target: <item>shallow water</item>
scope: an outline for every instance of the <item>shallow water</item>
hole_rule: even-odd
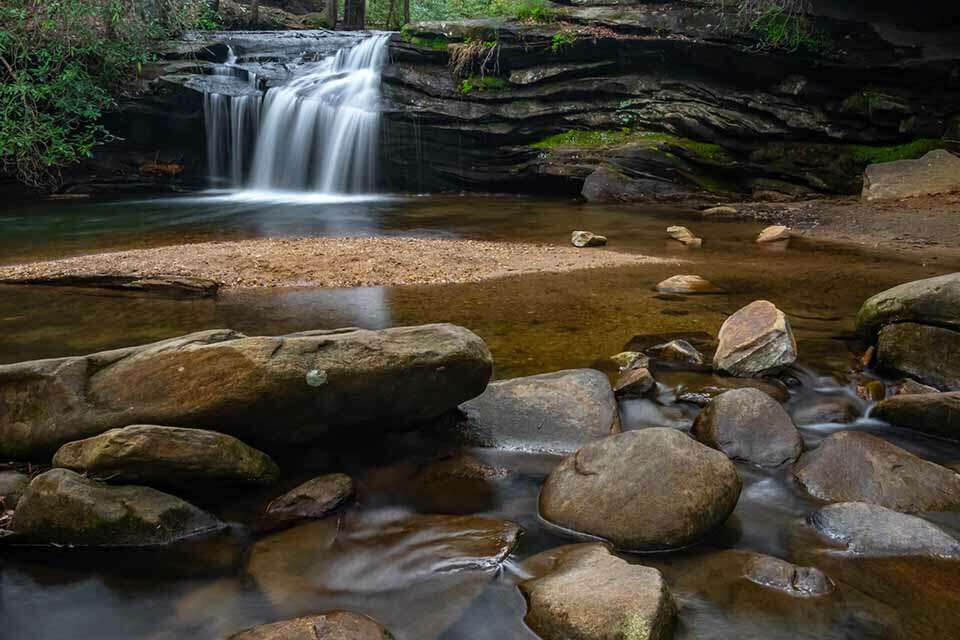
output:
[[[478,284],[327,290],[228,291],[215,300],[166,300],[61,289],[0,287],[0,362],[75,354],[155,340],[205,328],[229,327],[255,335],[352,325],[372,328],[448,320],[472,328],[492,346],[499,378],[596,364],[640,334],[703,331],[713,336],[726,316],[752,300],[766,297],[788,313],[797,334],[802,365],[794,372],[788,409],[796,412],[829,398],[844,400],[862,414],[869,407],[851,394],[852,318],[864,298],[896,283],[957,270],[960,264],[932,261],[927,265],[881,249],[865,253],[797,239],[786,250],[752,244],[760,224],[702,220],[693,212],[514,197],[400,196],[365,201],[327,202],[223,194],[140,201],[42,204],[0,213],[0,264],[111,249],[233,238],[388,234],[565,244],[574,228],[609,235],[612,249],[677,259],[677,263],[507,278]],[[283,486],[228,495],[190,497],[235,525],[228,534],[162,551],[3,551],[0,573],[0,636],[14,638],[150,639],[219,638],[251,625],[340,606],[374,614],[401,639],[533,638],[522,622],[524,602],[515,586],[523,557],[571,540],[536,517],[538,487],[556,460],[547,457],[479,451],[472,454],[492,467],[510,469],[505,478],[436,482],[426,471],[432,443],[399,437],[378,446],[331,452],[319,448],[281,456]],[[960,572],[955,562],[851,560],[823,548],[802,523],[818,503],[798,489],[785,471],[765,471],[738,464],[745,485],[735,515],[706,542],[684,551],[631,558],[660,567],[682,605],[677,638],[948,638],[960,627]],[[358,500],[340,524],[367,542],[334,553],[324,544],[328,522],[271,539],[281,558],[298,556],[300,571],[261,561],[268,571],[252,571],[251,560],[263,538],[256,516],[272,496],[324,471],[345,471],[358,480]],[[511,520],[525,528],[519,547],[500,571],[436,573],[440,551],[432,525],[416,536],[377,537],[383,522],[405,513],[474,514]],[[821,567],[843,584],[830,599],[792,600],[737,578],[737,550],[751,550]],[[808,448],[839,427],[876,432],[922,456],[944,464],[960,460],[960,446],[861,420],[851,426],[819,425],[802,428]],[[622,406],[625,426],[687,426],[697,410],[665,393],[660,404],[640,400]],[[677,273],[698,273],[729,291],[727,295],[687,297],[658,295],[654,284]],[[706,239],[702,250],[690,250],[666,238],[664,228],[682,223]],[[699,374],[664,371],[657,378],[670,388],[704,381]],[[955,535],[960,534],[959,517],[942,514],[930,517]]]

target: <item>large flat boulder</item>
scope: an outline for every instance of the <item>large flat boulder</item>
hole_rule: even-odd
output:
[[[618,432],[620,428],[618,408],[609,380],[602,372],[590,369],[576,369],[494,382],[490,384],[482,395],[461,405],[465,418],[458,428],[458,438],[471,445],[515,450],[557,453],[570,453],[584,445]]]
[[[166,544],[184,538],[220,529],[224,526],[215,517],[176,497],[147,487],[135,486],[110,486],[87,478],[67,469],[54,469],[34,478],[17,507],[9,527],[21,541],[27,543],[85,546],[146,546]]]
[[[788,319],[776,306],[766,300],[757,300],[744,307],[726,319],[722,325],[718,336],[719,344],[713,361],[715,369],[740,377],[750,377],[776,371],[794,363],[797,358],[797,347]]]
[[[66,444],[59,449],[53,459],[53,466],[108,478],[110,482],[141,484],[194,488],[205,483],[224,484],[271,484],[279,478],[279,469],[269,456],[231,436],[211,431],[150,425],[135,425],[119,429],[112,429],[100,435]]]
[[[155,424],[208,429],[232,434],[262,446],[291,444],[363,429],[379,432],[433,419],[483,392],[492,372],[492,357],[484,341],[468,330],[447,323],[373,331],[354,329],[306,332],[277,337],[250,337],[228,330],[206,331],[142,346],[80,356],[0,366],[0,457],[27,458],[48,455],[65,443],[133,424]]]
[[[536,577],[520,583],[519,587],[528,601],[525,623],[543,640],[666,640],[672,637],[676,614],[676,605],[660,571],[654,568],[629,563],[613,555],[602,544],[581,544],[552,549],[530,558],[523,566]]]
[[[864,302],[859,311],[856,320],[856,326],[859,333],[872,342],[883,325],[901,322],[911,322],[960,330],[960,273],[951,273],[940,276],[901,284],[874,295]]]
[[[335,611],[326,613],[284,620],[251,628],[230,636],[227,640],[392,640],[393,637],[386,628],[367,616],[347,611]]]
[[[960,542],[939,527],[921,518],[905,514],[877,505],[860,502],[848,502],[828,505],[818,510],[808,518],[808,522],[823,538],[832,543],[844,546],[850,552],[857,555],[872,556],[928,556],[946,558],[960,558]]]
[[[815,449],[804,454],[794,467],[794,478],[814,497],[830,502],[865,502],[879,505],[898,511],[908,512],[960,510],[960,475],[951,470],[920,458],[880,438],[862,432],[842,431],[829,436]]]
[[[588,445],[563,460],[549,475],[542,488],[539,501],[540,513],[547,521],[569,529],[606,539],[623,549],[636,550],[680,547],[692,543],[725,521],[736,505],[741,489],[741,481],[735,467],[724,454],[701,444],[685,434],[671,428],[650,428],[618,434]]]
[[[898,427],[911,429],[960,441],[960,392],[946,392],[944,393],[930,393],[897,395],[882,401],[875,406],[870,416]]]
[[[899,372],[913,377],[926,384],[945,390],[960,390],[960,332],[939,327],[907,322],[886,325],[880,330],[877,348],[877,362],[882,368]]]
[[[960,190],[960,158],[945,150],[939,149],[930,152],[918,159],[901,160],[870,165],[865,169],[862,196],[866,200],[897,199],[925,195],[940,194]]]

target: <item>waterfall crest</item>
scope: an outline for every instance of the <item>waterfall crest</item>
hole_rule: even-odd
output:
[[[330,195],[368,193],[373,191],[376,178],[376,159],[380,126],[380,73],[385,60],[389,34],[376,34],[317,62],[307,64],[285,85],[271,88],[263,95],[231,95],[206,93],[204,104],[208,160],[211,177],[226,182],[232,187],[262,191],[311,192]]]

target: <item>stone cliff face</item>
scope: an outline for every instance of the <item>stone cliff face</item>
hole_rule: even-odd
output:
[[[412,25],[394,42],[383,82],[387,105],[384,159],[394,187],[416,189],[458,188],[580,192],[593,199],[671,199],[732,193],[775,199],[816,193],[859,193],[863,167],[872,161],[919,155],[956,135],[960,116],[960,32],[943,32],[949,20],[934,25],[863,3],[821,3],[803,25],[803,36],[786,46],[770,46],[774,24],[739,27],[712,2],[599,3],[573,0],[544,23],[487,20]]]

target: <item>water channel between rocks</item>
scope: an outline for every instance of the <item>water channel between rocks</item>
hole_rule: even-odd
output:
[[[798,337],[800,365],[787,407],[793,413],[828,401],[841,401],[863,416],[868,408],[851,390],[853,316],[864,299],[894,284],[960,270],[960,261],[920,260],[878,248],[866,253],[796,238],[788,248],[754,245],[759,224],[704,220],[694,213],[637,207],[590,206],[570,201],[511,197],[405,196],[324,204],[248,200],[225,194],[141,201],[41,204],[0,213],[0,264],[107,250],[225,239],[330,235],[394,235],[565,244],[574,228],[608,235],[611,249],[676,259],[677,263],[513,277],[473,284],[346,289],[227,290],[214,300],[170,300],[48,288],[0,287],[0,362],[5,363],[134,345],[202,329],[226,326],[252,335],[349,326],[376,328],[444,321],[467,326],[487,341],[494,355],[498,379],[592,365],[622,349],[636,335],[678,332],[715,334],[724,318],[753,299],[769,299],[788,314]],[[510,470],[484,479],[437,480],[430,472],[430,448],[413,437],[397,437],[333,453],[317,447],[277,457],[284,474],[281,487],[193,498],[233,525],[227,534],[153,551],[6,550],[0,566],[0,637],[21,639],[217,639],[254,624],[340,607],[371,614],[402,640],[535,638],[524,626],[519,562],[538,551],[573,541],[537,518],[538,487],[557,460],[548,456],[476,450],[470,455],[493,468]],[[661,568],[682,609],[676,638],[950,638],[960,629],[960,578],[955,565],[935,560],[853,560],[827,551],[802,523],[819,504],[796,486],[788,473],[737,465],[745,486],[733,517],[706,540],[684,551],[627,557]],[[518,548],[499,573],[444,571],[444,543],[383,529],[381,519],[397,512],[480,515],[511,520],[525,529]],[[358,500],[341,518],[298,527],[268,539],[255,519],[270,498],[326,470],[350,473],[358,484]],[[739,552],[750,550],[821,568],[841,585],[828,601],[790,598],[739,578]],[[808,448],[840,427],[880,432],[894,443],[937,463],[960,462],[960,446],[872,423],[862,417],[851,425],[819,424],[800,428]],[[652,426],[688,427],[696,408],[667,398],[621,403],[624,429]],[[701,274],[729,293],[691,297],[656,294],[654,284],[674,274]],[[694,251],[668,239],[664,229],[682,223],[706,240]],[[944,513],[932,518],[954,536],[960,533],[960,516]],[[700,374],[665,372],[657,379],[673,388]],[[347,548],[330,542],[339,525],[356,532]]]

